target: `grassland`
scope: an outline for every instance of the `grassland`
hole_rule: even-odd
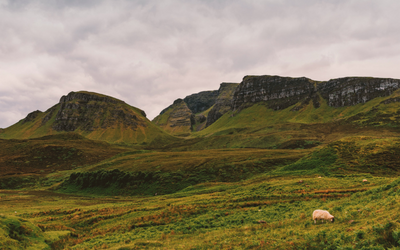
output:
[[[376,99],[363,105],[334,109],[323,103],[318,110],[310,104],[297,111],[291,111],[292,107],[282,111],[273,111],[259,104],[237,113],[228,113],[206,129],[192,134],[188,139],[154,139],[151,143],[133,144],[122,143],[118,144],[96,141],[71,133],[24,140],[0,140],[0,168],[3,172],[0,193],[0,248],[9,249],[236,249],[400,249],[399,161],[400,143],[398,127],[398,103],[385,103],[392,97]],[[314,209],[328,209],[336,218],[335,223],[313,223],[311,216]]]
[[[335,249],[339,247],[351,249],[381,249],[400,246],[398,242],[399,225],[398,180],[394,178],[363,175],[340,177],[325,177],[309,176],[305,178],[279,177],[264,174],[248,180],[232,183],[219,183],[199,184],[169,195],[158,196],[110,197],[68,195],[43,191],[2,191],[0,203],[3,220],[21,220],[30,225],[32,232],[36,232],[34,239],[23,231],[18,234],[19,240],[11,241],[16,248],[26,245],[41,247],[43,242],[53,249],[270,249]],[[311,217],[312,211],[317,208],[330,210],[337,220],[334,224],[313,224]],[[368,178],[368,183],[363,183],[362,178]]]
[[[53,136],[29,140],[7,140],[8,150],[15,149],[21,154],[25,151],[31,158],[46,145],[65,143],[63,147],[72,146],[84,155],[91,159],[73,168],[60,168],[55,171],[42,172],[42,176],[52,185],[38,182],[31,186],[0,190],[0,237],[3,248],[10,249],[235,249],[383,249],[400,247],[399,198],[397,158],[400,144],[398,137],[369,136],[352,136],[310,148],[286,149],[233,148],[209,150],[173,151],[115,146],[102,142],[91,141],[75,134],[68,134],[63,136]],[[334,224],[313,224],[311,214],[314,209],[327,209],[337,218]],[[104,158],[94,158],[96,152],[109,152]],[[56,158],[52,160],[59,163],[69,160]]]

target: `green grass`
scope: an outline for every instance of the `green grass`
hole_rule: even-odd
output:
[[[2,197],[10,201],[18,199],[20,208],[17,216],[29,221],[43,230],[45,234],[55,234],[60,238],[51,244],[56,249],[68,248],[75,249],[93,249],[126,247],[133,249],[231,249],[267,248],[282,249],[320,249],[324,247],[351,247],[357,244],[356,249],[360,249],[364,246],[377,246],[388,247],[399,246],[396,240],[399,229],[398,216],[399,206],[395,199],[399,194],[397,180],[391,184],[394,178],[368,176],[369,183],[361,182],[366,176],[329,177],[319,178],[315,176],[291,177],[276,177],[269,175],[260,175],[248,180],[232,183],[218,183],[200,184],[170,195],[140,197],[78,197],[45,193],[21,192],[0,192]],[[327,209],[335,216],[336,222],[332,224],[313,224],[311,214],[314,209]],[[0,203],[2,210],[6,214],[14,213],[15,208],[6,203]]]
[[[397,201],[400,196],[397,175],[399,170],[390,164],[395,163],[400,145],[397,137],[381,137],[353,136],[309,149],[223,149],[188,151],[165,151],[127,148],[121,152],[101,161],[77,168],[46,174],[48,180],[63,182],[52,186],[49,191],[45,185],[17,190],[0,190],[0,208],[5,219],[11,217],[28,224],[34,234],[27,233],[5,221],[0,222],[4,229],[3,235],[20,235],[21,239],[17,242],[7,240],[8,247],[17,249],[28,245],[35,249],[166,249],[322,249],[351,248],[362,249],[399,247],[400,225],[398,219],[400,208]],[[35,149],[31,143],[57,141],[71,145],[78,142],[82,145],[82,138],[57,135],[36,140],[16,141],[10,149]],[[310,215],[314,209],[327,209],[337,218],[335,223],[314,225]],[[99,152],[97,146],[93,145],[94,152]],[[32,154],[39,160],[38,154]],[[78,144],[72,148],[78,149]]]

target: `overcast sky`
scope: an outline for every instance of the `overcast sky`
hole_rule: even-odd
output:
[[[73,91],[87,90],[113,96],[145,111],[151,120],[176,99],[201,91],[218,89],[221,82],[241,82],[244,75],[276,75],[296,77],[304,76],[317,80],[324,80],[347,76],[366,76],[400,78],[400,1],[394,0],[342,0],[258,0],[153,0],[42,0],[0,0],[0,128],[8,127],[35,110],[45,111],[58,102],[61,96]]]

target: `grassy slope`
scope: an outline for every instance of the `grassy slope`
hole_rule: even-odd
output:
[[[59,171],[66,171],[75,169],[97,163],[127,150],[127,149],[108,144],[106,142],[90,140],[74,133],[66,133],[57,135],[47,136],[39,138],[27,140],[8,140],[0,139],[0,165],[1,177],[0,188],[15,188],[27,186],[37,183],[39,185],[50,185],[53,181],[57,181],[57,177],[52,181],[48,181],[46,176],[51,173],[58,176]]]
[[[364,104],[360,104],[355,106],[338,108],[329,107],[323,99],[321,102],[321,107],[315,109],[311,102],[298,111],[290,111],[294,107],[290,107],[284,110],[276,111],[269,109],[264,104],[256,104],[237,113],[231,112],[227,113],[209,127],[192,135],[193,138],[205,138],[197,143],[182,148],[182,150],[187,150],[211,148],[223,148],[227,147],[234,148],[248,147],[269,148],[290,148],[303,147],[307,144],[314,142],[314,146],[319,144],[332,142],[348,136],[359,135],[369,136],[377,133],[386,136],[396,136],[400,125],[398,124],[399,116],[396,112],[400,107],[400,103],[393,103],[385,105],[379,103],[383,101],[392,98],[396,97],[400,94],[396,92],[392,96],[384,98],[377,98]]]
[[[110,107],[105,106],[102,102],[91,101],[90,104],[96,106],[97,103],[105,116],[93,118],[93,125],[96,129],[92,131],[88,131],[83,128],[77,128],[74,132],[93,140],[101,140],[113,143],[124,143],[128,144],[149,143],[155,140],[162,141],[172,141],[177,140],[152,123],[146,118],[141,115],[141,111],[138,109],[121,102],[114,104],[110,104]],[[60,132],[55,131],[52,127],[55,121],[56,115],[60,108],[59,104],[51,108],[55,110],[54,111],[49,121],[42,125],[42,119],[49,113],[51,109],[38,115],[33,121],[24,123],[23,120],[5,129],[3,133],[0,134],[0,138],[7,139],[22,139],[35,138],[49,135],[65,133],[64,131]],[[103,129],[102,125],[103,121],[109,119],[113,120],[112,114],[110,112],[113,110],[124,110],[127,114],[135,115],[138,119],[138,127],[134,129],[119,120],[114,120],[113,124]],[[92,113],[96,114],[96,109]],[[96,94],[102,96],[104,95]]]

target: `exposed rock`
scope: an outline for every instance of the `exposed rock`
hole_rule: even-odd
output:
[[[350,77],[335,79],[323,82],[319,82],[303,77],[299,78],[295,78],[275,76],[245,76],[241,84],[237,87],[232,100],[232,109],[238,111],[255,103],[262,102],[266,104],[269,108],[276,110],[284,109],[298,103],[298,105],[292,108],[292,111],[297,111],[312,101],[315,108],[320,106],[319,94],[326,100],[329,106],[338,107],[351,106],[366,102],[378,97],[385,97],[390,95],[400,87],[400,80],[385,78]],[[386,100],[387,103],[400,101],[397,98]]]
[[[312,99],[316,91],[316,82],[310,79],[303,77],[299,78],[295,78],[275,76],[245,76],[241,84],[236,89],[233,96],[232,105],[232,110],[240,110],[255,103],[261,102],[265,102],[269,108],[276,110],[284,109],[301,101],[306,101],[307,98]]]
[[[72,92],[65,96],[61,97],[59,104],[60,106],[58,113],[56,114],[55,121],[52,128],[57,131],[74,131],[79,128],[84,131],[93,131],[97,129],[99,125],[95,125],[96,121],[102,121],[100,125],[103,128],[113,127],[117,124],[123,124],[123,126],[136,130],[139,124],[145,126],[126,106],[117,104],[125,104],[124,102],[111,97],[88,93],[80,92]],[[53,109],[46,116],[42,121],[42,124],[46,123],[52,116],[54,109]],[[141,112],[142,116],[145,112]]]
[[[188,108],[186,103],[181,99],[177,99],[174,103],[174,109],[170,116],[169,125],[171,127],[177,127],[175,126],[184,127],[190,127],[194,121],[194,116],[190,109]]]
[[[213,106],[218,96],[218,91],[216,90],[214,91],[205,91],[190,95],[185,97],[183,100],[187,105],[190,110],[191,110],[193,114],[195,114],[206,110]],[[160,115],[164,114],[165,112],[173,106],[173,104],[171,104],[171,105],[164,109],[160,112]]]
[[[24,118],[22,122],[23,124],[27,122],[29,122],[35,120],[37,116],[43,113],[42,111],[37,110],[35,111],[34,111],[30,113],[25,117],[27,118]]]
[[[344,77],[346,78],[333,79],[326,82],[321,82],[318,86],[318,90],[323,98],[327,100],[329,106],[337,107],[350,106],[356,105],[360,103],[364,103],[378,97],[385,97],[390,95],[400,87],[400,80],[395,79],[383,78],[357,77]]]
[[[199,114],[200,115],[196,115],[195,118],[195,123],[202,123],[206,121],[207,117],[205,115]]]
[[[178,134],[187,133],[191,131],[193,123],[195,125],[195,116],[184,101],[183,99],[178,99],[161,114],[154,119],[153,122],[154,123],[162,128],[168,132],[172,134]]]
[[[224,114],[230,111],[235,111],[232,116],[243,109],[251,106],[257,103],[261,103],[271,109],[276,110],[280,110],[291,107],[291,111],[299,111],[308,106],[311,102],[315,108],[319,108],[324,98],[329,106],[339,107],[356,105],[360,103],[364,103],[377,97],[385,97],[390,95],[400,87],[400,80],[384,78],[352,77],[340,78],[322,82],[317,81],[304,77],[295,78],[265,75],[263,76],[245,76],[240,84],[230,83],[222,83],[218,91],[218,97],[214,100],[216,91],[206,91],[191,95],[180,101],[186,102],[188,108],[192,113],[190,114],[181,110],[177,113],[175,111],[171,113],[174,104],[163,110],[160,115],[168,111],[168,115],[175,114],[175,121],[171,126],[180,126],[179,123],[187,127],[190,120],[193,128],[196,123],[194,130],[198,131],[212,124]],[[204,126],[202,122],[203,116],[195,117],[193,123],[193,114],[199,115],[199,112],[206,110],[213,105],[208,113],[200,114],[208,117]],[[384,101],[380,104],[386,104],[400,101],[400,97],[395,97]],[[168,118],[158,119],[165,122]],[[181,120],[177,119],[178,115]]]
[[[66,96],[62,96],[60,99],[59,103],[61,104],[70,102],[74,100],[79,100],[83,102],[96,101],[98,101],[108,103],[124,103],[123,101],[107,96],[100,95],[92,93],[82,92],[71,92]]]
[[[176,139],[164,131],[159,129],[147,119],[143,111],[135,107],[129,105],[122,101],[109,96],[91,92],[83,91],[71,92],[68,95],[61,97],[59,102],[43,113],[39,111],[32,112],[27,118],[9,127],[1,134],[1,138],[14,139],[24,139],[41,137],[49,135],[62,134],[62,132],[67,132],[72,131],[89,139],[97,140],[101,140],[113,143],[122,143],[135,144],[150,143],[155,140],[163,142]]]
[[[190,110],[195,114],[202,112],[208,109],[213,106],[216,101],[219,94],[219,91],[213,90],[215,91],[205,91],[194,94],[187,96],[183,99],[184,101],[187,105]]]
[[[217,120],[224,114],[231,110],[231,104],[233,95],[235,91],[235,90],[239,84],[237,83],[221,83],[220,87],[218,91],[218,98],[217,98],[213,107],[208,114],[207,119],[206,127],[210,126],[213,123]]]
[[[42,120],[41,126],[45,125],[52,117],[54,113],[57,108],[56,104],[55,106],[54,106],[46,111],[45,113],[47,113],[45,117]]]
[[[160,112],[160,115],[153,119],[153,122],[171,133],[177,134],[175,133],[189,132],[194,129],[194,130],[198,131],[204,128],[206,123],[207,119],[206,115],[200,113],[207,110],[212,107],[215,103],[220,92],[216,90],[214,91],[205,91],[187,96],[183,99],[179,99],[175,100],[173,104],[169,106]],[[179,130],[178,127],[182,127]],[[189,122],[191,123],[189,126]],[[184,103],[185,105],[181,104]]]

